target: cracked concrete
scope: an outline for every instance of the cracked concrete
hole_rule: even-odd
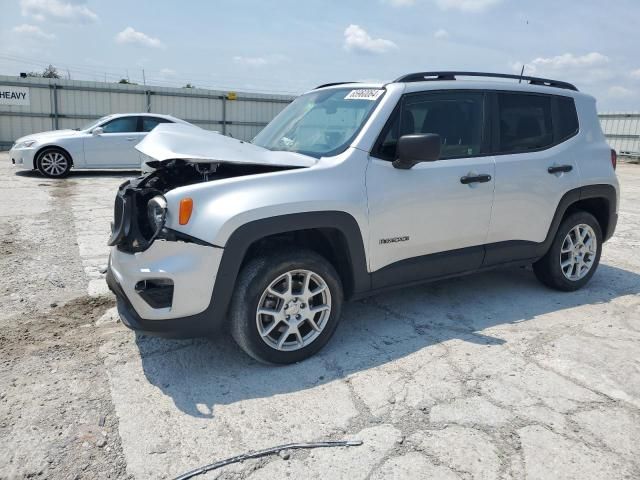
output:
[[[497,271],[399,290],[345,305],[342,322],[328,346],[313,359],[285,367],[263,366],[244,355],[225,334],[213,339],[175,341],[146,337],[124,329],[110,310],[95,325],[100,341],[99,358],[106,370],[127,472],[135,478],[169,478],[192,468],[239,453],[296,441],[355,438],[365,441],[361,447],[290,452],[288,460],[277,456],[250,461],[210,473],[206,478],[235,479],[299,478],[364,479],[403,478],[500,479],[640,478],[640,281],[640,166],[621,164],[618,170],[623,190],[620,220],[616,236],[605,245],[602,264],[589,285],[579,292],[563,293],[544,289],[527,269]],[[99,295],[103,288],[100,268],[106,261],[104,244],[115,190],[122,177],[90,175],[72,178],[73,185],[67,186],[87,293]]]
[[[418,449],[426,453],[437,461],[463,476],[467,475],[477,479],[498,479],[501,468],[500,450],[491,436],[483,431],[453,424],[440,429],[429,430],[418,432],[411,437],[410,441]]]

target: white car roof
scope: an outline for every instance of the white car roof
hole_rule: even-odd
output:
[[[173,116],[167,114],[163,114],[147,112],[142,112],[136,113],[129,112],[131,113],[123,113],[106,115],[104,118],[108,118],[110,119],[126,117],[133,116],[145,116],[162,118],[170,120],[177,123],[187,124],[192,125],[187,122],[183,120]]]

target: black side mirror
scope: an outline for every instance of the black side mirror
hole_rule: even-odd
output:
[[[440,136],[437,134],[428,133],[426,134],[414,134],[404,135],[400,137],[397,143],[397,157],[393,164],[394,167],[400,169],[409,169],[418,163],[428,161],[434,161],[439,159],[441,149]]]

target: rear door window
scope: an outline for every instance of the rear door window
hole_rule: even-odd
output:
[[[174,123],[169,120],[164,118],[158,117],[153,117],[143,116],[142,119],[142,132],[149,132],[153,130],[156,126],[162,123]]]
[[[554,142],[552,122],[552,115],[551,96],[545,95],[510,93],[498,93],[498,121],[499,139],[498,153],[516,153],[542,149],[551,146]]]

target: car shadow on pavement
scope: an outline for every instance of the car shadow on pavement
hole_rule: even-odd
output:
[[[440,343],[455,339],[487,346],[504,344],[506,340],[498,336],[504,329],[492,334],[482,331],[501,325],[514,325],[550,313],[588,304],[605,304],[616,297],[638,293],[640,289],[640,276],[632,272],[603,264],[587,286],[580,291],[568,293],[549,290],[538,283],[531,271],[523,269],[500,270],[392,291],[360,301],[345,304],[341,324],[327,346],[317,355],[301,363],[287,366],[271,366],[258,363],[243,353],[228,335],[222,333],[218,338],[181,341],[137,335],[136,339],[140,352],[144,374],[150,383],[156,386],[172,399],[176,407],[187,414],[198,417],[214,417],[216,405],[229,405],[239,401],[289,393],[307,389],[348,376],[355,372],[368,370],[425,349],[436,349]]]

